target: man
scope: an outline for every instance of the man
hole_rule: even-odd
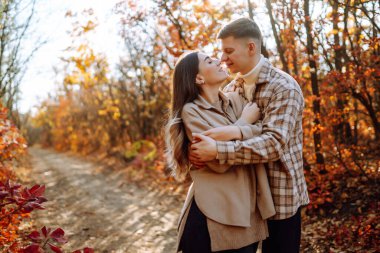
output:
[[[228,163],[232,165],[264,163],[266,167],[272,195],[275,204],[276,214],[268,220],[269,236],[263,243],[263,253],[288,253],[299,252],[301,232],[301,220],[300,207],[309,203],[307,189],[303,171],[302,148],[303,135],[302,126],[302,115],[304,107],[304,99],[298,83],[288,74],[272,66],[268,60],[261,55],[262,36],[259,28],[253,20],[246,18],[241,18],[231,22],[221,29],[217,38],[221,40],[223,53],[222,59],[227,65],[232,73],[239,73],[237,79],[231,84],[227,86],[226,90],[233,90],[240,87],[246,98],[257,103],[262,113],[263,130],[261,135],[245,141],[216,141],[206,135],[221,133],[222,129],[215,128],[202,134],[193,134],[197,141],[191,145],[190,161],[197,167],[202,166],[204,162],[218,159],[220,164]]]

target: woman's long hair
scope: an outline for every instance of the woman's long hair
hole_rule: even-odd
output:
[[[172,95],[170,112],[165,134],[166,144],[166,154],[167,162],[173,176],[179,181],[183,181],[186,177],[189,168],[188,151],[188,147],[189,143],[181,117],[182,110],[185,104],[191,102],[196,98],[197,98],[200,92],[200,88],[196,84],[196,77],[199,71],[199,67],[198,52],[184,53],[179,59],[176,64],[174,71],[172,83]]]

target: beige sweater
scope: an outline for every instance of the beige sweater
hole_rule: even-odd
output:
[[[177,247],[182,235],[191,202],[195,199],[201,211],[206,215],[212,251],[216,251],[240,248],[264,239],[269,235],[265,219],[275,214],[273,203],[265,169],[262,164],[240,166],[220,165],[216,160],[207,164],[208,168],[200,170],[191,170],[190,174],[193,180],[181,213],[179,221]],[[239,126],[244,139],[250,138],[261,133],[261,123],[249,125],[238,119],[245,105],[242,98],[236,93],[228,93],[228,97],[220,91],[220,97],[223,101],[222,111],[213,106],[200,96],[193,102],[185,105],[181,116],[185,126],[187,137],[192,140],[192,133],[200,133],[212,128],[234,124]]]

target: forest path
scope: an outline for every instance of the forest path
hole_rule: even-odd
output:
[[[102,166],[70,155],[36,147],[32,147],[28,150],[31,155],[32,170],[30,181],[36,184],[42,184],[46,185],[45,197],[49,200],[44,205],[47,210],[36,210],[32,215],[35,221],[36,229],[40,228],[45,225],[54,228],[61,227],[70,241],[63,247],[72,250],[91,246],[97,252],[174,252],[176,237],[176,225],[182,203],[179,199],[159,191],[152,191],[140,187],[134,183],[128,183],[118,171],[108,171],[101,168]]]

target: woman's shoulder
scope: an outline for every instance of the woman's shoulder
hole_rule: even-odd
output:
[[[182,112],[189,112],[194,111],[198,109],[198,106],[193,102],[190,102],[186,103],[183,107]]]
[[[188,102],[183,106],[181,114],[181,118],[186,118],[190,117],[195,114],[199,111],[199,107],[193,102]]]

